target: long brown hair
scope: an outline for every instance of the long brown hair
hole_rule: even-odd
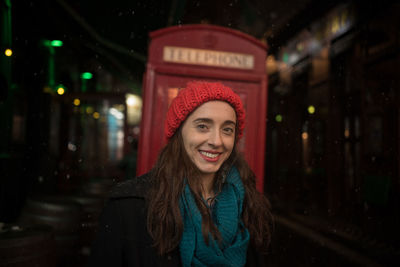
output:
[[[220,233],[212,220],[210,212],[201,197],[201,181],[199,178],[200,172],[188,156],[185,150],[180,127],[162,150],[154,167],[151,172],[151,179],[152,183],[148,198],[148,206],[147,227],[150,235],[159,254],[163,255],[175,249],[179,244],[183,230],[183,223],[179,206],[179,200],[183,190],[185,181],[186,180],[191,190],[202,217],[202,234],[207,244],[209,233],[217,240],[221,240]],[[230,166],[235,165],[239,172],[246,192],[243,207],[242,219],[250,234],[251,241],[260,251],[265,249],[269,245],[271,234],[272,217],[270,211],[270,205],[266,197],[256,190],[256,183],[254,174],[241,154],[237,152],[235,147],[230,156],[222,166],[216,175],[216,183],[221,183],[222,172]]]

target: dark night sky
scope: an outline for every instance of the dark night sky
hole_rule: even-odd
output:
[[[64,46],[56,51],[58,62],[62,62],[67,65],[79,61],[80,65],[90,64],[94,60],[100,62],[112,72],[117,72],[132,80],[140,80],[145,64],[145,59],[147,55],[148,37],[149,32],[166,26],[170,7],[170,1],[137,1],[117,0],[112,4],[108,1],[96,1],[92,0],[80,1],[16,1],[12,3],[12,15],[14,58],[14,66],[20,70],[14,71],[15,79],[21,82],[30,75],[44,72],[45,59],[45,50],[40,44],[41,39],[59,39],[64,42]]]
[[[64,46],[57,50],[57,60],[64,65],[58,67],[58,71],[71,72],[68,68],[72,65],[79,69],[92,68],[95,62],[124,80],[140,83],[144,72],[149,40],[149,32],[169,26],[180,24],[187,24],[208,23],[237,29],[260,39],[269,39],[269,47],[274,50],[274,38],[278,38],[283,29],[292,29],[293,32],[303,24],[298,19],[296,23],[289,22],[298,14],[312,6],[316,12],[329,6],[332,1],[324,1],[322,5],[319,1],[307,0],[270,1],[258,0],[222,0],[216,1],[206,0],[202,1],[190,0],[152,0],[140,1],[116,0],[112,1],[80,0],[24,0],[20,1],[12,1],[13,39],[14,55],[14,80],[21,82],[25,80],[29,83],[34,82],[38,79],[45,79],[46,51],[40,44],[41,39],[59,39],[64,42]]]
[[[293,0],[280,2],[273,1],[253,0],[248,1],[240,0],[199,1],[191,0],[153,0],[139,1],[117,0],[111,1],[81,0],[42,0],[24,0],[20,1],[12,1],[13,35],[14,46],[23,49],[28,45],[33,46],[42,38],[63,40],[66,48],[71,49],[77,57],[89,56],[96,47],[104,53],[114,57],[123,64],[128,64],[130,68],[135,65],[139,71],[144,62],[134,62],[136,53],[141,57],[146,56],[148,41],[148,33],[157,29],[178,24],[209,23],[238,29],[259,38],[266,34],[270,34],[282,27],[289,18],[306,6],[311,0],[297,1]],[[128,53],[121,52],[121,49]],[[109,46],[118,46],[118,48]],[[131,59],[127,61],[127,57]]]

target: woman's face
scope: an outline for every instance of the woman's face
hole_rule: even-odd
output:
[[[228,103],[221,101],[209,101],[199,106],[195,111],[191,113],[185,121],[182,127],[182,136],[185,149],[190,159],[204,175],[214,175],[220,168],[223,163],[230,155],[234,147],[235,139],[236,114],[234,110]]]

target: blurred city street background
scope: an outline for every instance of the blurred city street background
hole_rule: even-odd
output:
[[[95,232],[98,218],[110,188],[118,182],[134,178],[137,172],[138,153],[141,139],[141,126],[144,89],[154,85],[145,82],[149,58],[150,33],[165,28],[193,25],[214,25],[237,31],[257,40],[265,49],[266,105],[265,124],[257,126],[265,130],[265,146],[256,147],[264,157],[262,190],[271,202],[276,224],[270,249],[266,257],[267,266],[400,266],[400,1],[344,0],[331,1],[303,0],[274,1],[268,0],[130,0],[101,1],[57,0],[0,0],[1,28],[0,58],[0,266],[85,266]],[[205,70],[195,78],[212,78],[203,73],[212,73],[217,67],[199,66]],[[211,51],[216,41],[210,37],[204,41]],[[252,124],[252,117],[248,115],[246,123]],[[178,79],[176,72],[170,79]]]

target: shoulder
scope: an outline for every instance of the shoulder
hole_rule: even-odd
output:
[[[150,186],[150,174],[146,174],[141,176],[120,182],[113,186],[109,194],[108,199],[105,203],[105,206],[103,210],[103,225],[117,225],[123,235],[131,237],[131,239],[136,239],[137,233],[146,230],[145,226],[147,210],[146,199]]]
[[[150,188],[150,177],[151,177],[149,173],[124,181],[120,182],[113,187],[110,192],[109,197],[111,199],[132,198],[145,198],[146,195]]]

